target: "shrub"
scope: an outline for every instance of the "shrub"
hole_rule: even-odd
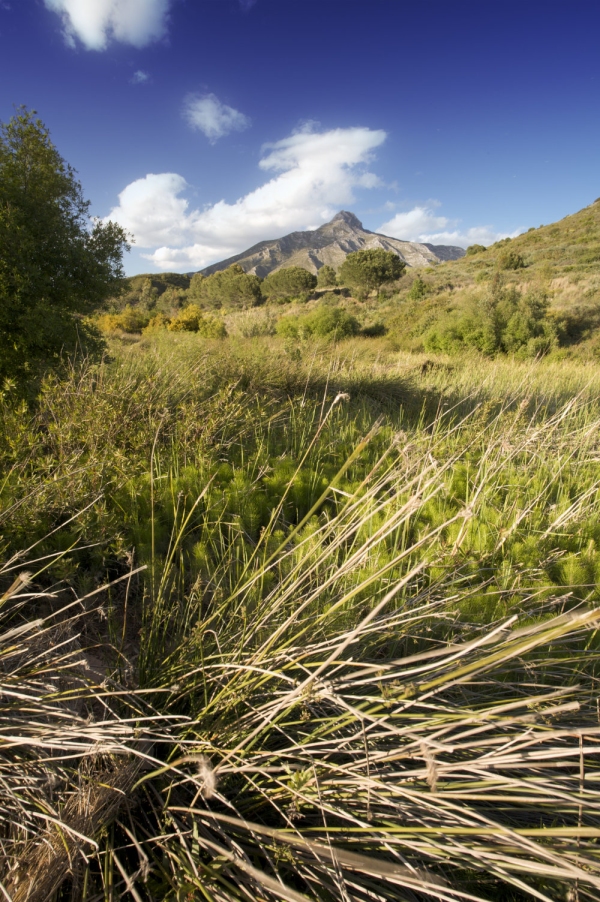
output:
[[[268,275],[262,283],[262,295],[271,300],[285,298],[297,298],[303,296],[307,297],[317,286],[317,277],[308,270],[296,266],[279,269]]]
[[[466,255],[469,256],[478,254],[487,250],[487,248],[480,244],[474,244],[466,248]]]
[[[323,265],[319,270],[317,276],[317,287],[322,288],[337,287],[337,279],[335,269],[328,265]]]
[[[492,286],[491,294],[475,301],[468,311],[454,311],[444,320],[438,322],[427,335],[424,342],[426,350],[456,353],[466,348],[473,348],[488,356],[498,353],[511,353],[523,357],[533,357],[543,355],[559,345],[559,333],[556,323],[548,317],[549,302],[544,294],[532,292],[523,297],[515,288],[503,289],[496,284]]]
[[[150,333],[160,331],[167,329],[171,321],[170,318],[161,312],[152,317],[143,331],[145,333]]]
[[[227,337],[227,332],[223,323],[214,317],[204,315],[201,309],[195,304],[190,304],[185,308],[173,319],[168,323],[167,328],[171,331],[177,332],[184,331],[197,333],[206,338],[218,339]]]
[[[302,316],[286,316],[281,318],[277,324],[277,333],[286,339],[295,341],[312,337],[339,340],[358,334],[360,326],[356,318],[347,313],[343,308],[322,306],[310,313]]]
[[[427,290],[427,286],[425,282],[417,275],[412,284],[409,291],[408,296],[411,300],[419,300],[423,298],[426,294]]]
[[[143,311],[129,307],[126,307],[121,313],[115,314],[105,314],[98,317],[97,322],[102,331],[110,333],[121,331],[131,333],[140,333],[149,323],[149,315]]]
[[[503,270],[518,270],[524,268],[526,264],[522,255],[514,251],[507,251],[500,255],[497,262],[498,269]]]

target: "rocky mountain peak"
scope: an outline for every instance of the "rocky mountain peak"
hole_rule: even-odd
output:
[[[362,222],[358,219],[356,215],[348,211],[341,210],[333,218],[330,222],[342,221],[355,228],[363,230],[363,226]]]
[[[298,266],[316,274],[323,265],[328,265],[337,270],[348,254],[363,249],[378,248],[395,253],[410,266],[426,266],[446,260],[458,259],[464,255],[464,249],[457,247],[437,246],[401,240],[366,230],[356,215],[348,211],[342,210],[336,214],[332,220],[315,230],[296,231],[278,239],[263,241],[245,251],[202,270],[204,276],[223,270],[235,263],[239,264],[245,272],[255,274],[262,278],[282,267]]]

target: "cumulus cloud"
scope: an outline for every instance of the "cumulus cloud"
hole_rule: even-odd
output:
[[[133,234],[139,247],[155,249],[145,257],[163,270],[198,269],[243,250],[259,241],[283,235],[291,231],[317,227],[330,219],[337,210],[354,202],[356,188],[374,187],[378,180],[367,171],[374,151],[387,138],[384,131],[358,127],[318,132],[304,130],[265,147],[258,167],[273,176],[257,189],[232,203],[222,200],[206,209],[190,209],[188,201],[180,197],[188,186],[182,176],[172,173],[150,174],[128,185],[119,196],[119,205],[106,217],[117,221]]]
[[[150,77],[148,73],[142,70],[137,70],[129,81],[133,84],[143,84],[147,82]]]
[[[465,248],[475,243],[487,246],[505,237],[514,237],[519,234],[519,230],[512,233],[500,233],[488,225],[472,227],[465,229],[460,228],[460,220],[447,218],[435,212],[440,202],[432,201],[426,205],[416,206],[410,211],[398,213],[391,219],[382,224],[377,231],[388,236],[421,243],[457,245]]]
[[[190,127],[202,131],[209,139],[211,143],[215,143],[218,139],[234,131],[243,131],[251,125],[251,120],[242,113],[223,103],[213,94],[198,95],[190,94],[184,99],[183,114]]]
[[[45,0],[46,7],[60,15],[67,41],[73,46],[77,37],[88,50],[104,50],[111,39],[141,48],[161,38],[166,33],[166,23],[170,0]]]

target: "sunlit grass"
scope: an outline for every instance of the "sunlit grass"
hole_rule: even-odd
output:
[[[114,359],[47,383],[34,413],[6,397],[2,403],[0,522],[5,561],[0,649],[3,708],[0,737],[1,802],[4,810],[2,884],[12,899],[340,899],[595,899],[600,891],[597,675],[598,576],[600,572],[598,372],[582,365],[471,360],[452,362],[397,353],[388,344],[350,342],[293,356],[269,337],[210,345],[190,335],[114,348]],[[13,584],[25,568],[34,576]]]

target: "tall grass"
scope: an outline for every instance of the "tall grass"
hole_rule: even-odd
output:
[[[153,345],[128,349],[99,368],[86,367],[46,386],[36,413],[4,400],[0,513],[6,557],[0,645],[3,710],[0,735],[3,827],[1,883],[6,898],[274,900],[600,899],[597,670],[598,410],[591,388],[561,407],[559,385],[551,398],[541,370],[528,365],[529,382],[508,371],[473,376],[470,394],[451,371],[420,365],[381,374],[377,360],[348,368],[343,354],[288,362],[243,350],[222,351],[184,339],[167,353]],[[31,586],[11,582],[25,567],[33,573]]]

